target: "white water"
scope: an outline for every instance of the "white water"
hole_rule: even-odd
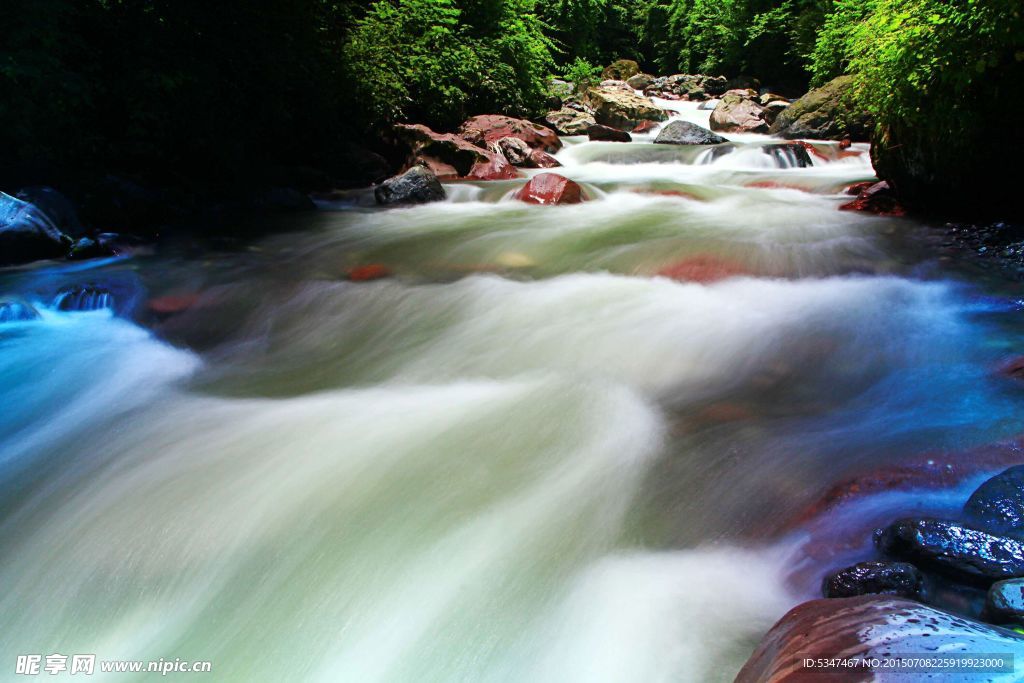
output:
[[[881,237],[903,223],[837,211],[843,186],[872,176],[866,156],[779,170],[759,148],[764,136],[737,136],[739,151],[699,166],[690,150],[660,150],[639,138],[631,145],[571,142],[560,155],[564,173],[585,183],[593,201],[570,207],[526,207],[506,197],[521,182],[451,185],[451,201],[417,208],[326,213],[299,231],[269,238],[248,253],[193,260],[153,259],[140,265],[141,288],[201,291],[200,305],[159,327],[180,349],[108,311],[60,312],[44,306],[67,278],[123,277],[118,263],[92,275],[65,271],[6,280],[6,286],[39,304],[44,318],[0,328],[0,503],[0,679],[12,670],[16,653],[96,653],[100,659],[210,659],[217,681],[730,681],[762,633],[798,598],[785,585],[792,544],[753,531],[764,518],[792,509],[824,488],[841,462],[899,446],[909,432],[934,443],[968,423],[985,435],[1006,428],[1014,410],[996,407],[977,365],[969,316],[978,311],[952,283],[910,278]],[[679,282],[655,274],[674,261],[708,255],[739,263],[749,274],[713,283]],[[347,266],[384,262],[398,278],[361,284],[340,281]],[[746,411],[722,424],[708,411],[729,406]],[[685,104],[684,118],[706,125],[707,114]],[[749,187],[767,180],[787,187]]]

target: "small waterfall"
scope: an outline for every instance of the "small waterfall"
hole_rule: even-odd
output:
[[[782,169],[799,168],[806,168],[814,165],[807,151],[803,146],[792,143],[782,143],[780,144],[770,144],[762,147],[762,152],[772,158],[777,166]]]
[[[710,165],[722,157],[735,151],[736,147],[730,144],[722,144],[710,147],[699,154],[694,161],[694,165]]]
[[[29,304],[23,301],[17,300],[2,300],[0,303],[0,323],[4,323],[33,320],[37,319],[40,317],[38,312]]]
[[[114,298],[110,291],[105,288],[91,284],[89,285],[74,285],[62,288],[58,293],[53,302],[54,307],[62,311],[92,311],[114,308]]]

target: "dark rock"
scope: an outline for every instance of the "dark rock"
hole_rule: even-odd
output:
[[[891,190],[887,181],[882,181],[873,184],[859,192],[857,199],[839,206],[839,210],[865,212],[885,216],[905,216],[905,210]]]
[[[386,159],[381,155],[358,144],[342,144],[338,157],[334,161],[333,167],[337,169],[335,178],[337,187],[343,188],[368,187],[387,178],[393,169]],[[319,183],[299,184],[304,189],[312,189]]]
[[[16,299],[4,299],[0,301],[0,323],[18,322],[38,319],[40,316],[34,307],[26,302]]]
[[[587,131],[588,136],[591,141],[626,142],[631,142],[632,139],[629,133],[606,126],[598,124],[593,124]]]
[[[985,605],[985,617],[996,623],[1024,623],[1024,579],[1010,579],[994,583],[989,589]]]
[[[964,507],[964,514],[967,520],[978,527],[991,532],[1013,536],[1019,538],[1024,534],[1024,464],[1007,469],[983,483],[970,497]]]
[[[532,168],[551,168],[561,166],[561,163],[554,157],[547,153],[540,150],[533,150],[530,154],[530,156],[526,165]]]
[[[932,569],[956,579],[982,585],[1001,579],[1024,577],[1024,542],[964,526],[956,522],[931,519],[902,519],[877,532],[875,542],[880,551],[892,557],[906,560],[926,569]]]
[[[736,678],[736,683],[848,683],[877,680],[920,680],[927,676],[923,673],[904,676],[882,669],[875,670],[834,668],[827,670],[806,668],[801,664],[805,658],[882,659],[897,653],[918,656],[939,652],[944,656],[1005,654],[1007,662],[1001,673],[986,673],[983,680],[990,682],[1009,683],[1020,679],[1013,666],[1024,658],[1024,640],[1011,631],[953,615],[903,598],[871,595],[847,598],[813,600],[797,606],[780,619],[763,638]],[[951,673],[933,672],[934,680],[960,680]],[[962,680],[977,680],[973,673]]]
[[[768,133],[769,127],[766,118],[765,108],[756,101],[757,94],[752,90],[730,90],[724,94],[712,113],[710,119],[710,128],[715,131],[746,133]]]
[[[96,285],[73,285],[62,288],[55,297],[54,306],[63,311],[93,311],[114,308],[114,296],[108,288]]]
[[[654,142],[658,144],[689,145],[713,145],[728,142],[725,138],[695,124],[680,120],[674,120],[665,125],[659,133]]]
[[[878,594],[893,595],[910,598],[919,598],[924,585],[924,576],[918,569],[909,563],[899,562],[878,562],[870,561],[861,563],[833,572],[824,578],[822,590],[825,598],[842,598],[870,594]]]
[[[76,241],[68,254],[68,258],[72,260],[81,260],[99,257],[103,255],[99,245],[95,240],[87,237],[83,237]]]
[[[45,186],[36,186],[21,189],[16,193],[16,197],[36,207],[45,214],[60,231],[73,238],[81,237],[86,234],[86,229],[80,222],[74,204],[63,194],[54,188]]]
[[[615,80],[624,81],[638,74],[640,70],[637,61],[626,59],[620,59],[615,61],[604,69],[602,73],[602,79],[607,80]]]
[[[725,86],[727,90],[739,89],[756,91],[760,89],[760,82],[758,79],[748,75],[739,75],[726,81]]]
[[[532,149],[539,149],[549,152],[556,152],[561,148],[562,144],[556,133],[550,128],[524,120],[502,115],[482,115],[472,117],[463,123],[459,129],[459,134],[470,139],[481,134],[485,146],[504,138],[518,138],[528,145]]]
[[[0,265],[27,263],[35,260],[59,257],[65,255],[71,245],[71,238],[64,234],[43,211],[34,205],[0,192]]]
[[[818,88],[813,89],[779,113],[771,127],[771,134],[791,139],[795,138],[840,140],[848,136],[857,141],[868,141],[871,131],[871,121],[867,114],[856,109],[852,103],[853,76],[841,76]]]
[[[762,146],[762,152],[772,157],[779,168],[804,168],[814,166],[806,148],[801,145],[793,143],[774,143]]]
[[[374,193],[377,203],[384,205],[407,204],[419,204],[443,200],[446,196],[444,188],[431,170],[422,166],[414,166],[401,175],[388,179],[375,188]]]
[[[148,235],[154,234],[157,228],[174,218],[188,213],[187,201],[169,192],[144,186],[130,179],[109,174],[92,187],[82,207],[82,214],[87,224],[106,230]]]
[[[526,203],[548,205],[571,204],[579,203],[584,200],[582,189],[576,182],[554,173],[541,173],[532,177],[513,197]]]
[[[626,79],[627,85],[636,90],[644,90],[651,85],[654,79],[653,75],[642,73],[638,73]]]

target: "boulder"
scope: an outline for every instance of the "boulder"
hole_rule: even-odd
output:
[[[771,126],[777,119],[780,113],[790,107],[790,102],[783,100],[775,100],[763,105],[765,109],[765,119]]]
[[[990,587],[986,597],[985,610],[985,617],[996,623],[1024,623],[1024,579],[1010,579],[997,582]]]
[[[545,152],[540,150],[532,150],[526,166],[533,168],[549,168],[558,167],[562,165],[556,158]]]
[[[630,134],[624,131],[598,124],[594,124],[587,131],[588,136],[591,141],[628,142],[632,141]]]
[[[55,258],[66,254],[71,245],[71,238],[64,234],[45,213],[33,204],[0,192],[0,265],[22,264],[40,259]]]
[[[543,120],[560,135],[582,135],[587,133],[588,128],[596,123],[594,117],[586,111],[566,106],[556,111],[550,111]]]
[[[459,135],[474,135],[473,131],[478,131],[477,135],[481,136],[485,146],[507,137],[517,138],[523,141],[532,149],[539,149],[549,152],[556,152],[561,148],[562,144],[556,133],[548,127],[525,120],[501,115],[481,115],[470,118],[459,127]]]
[[[66,196],[54,188],[45,186],[35,186],[20,189],[15,196],[23,201],[33,205],[45,214],[60,231],[74,239],[86,235],[87,231],[84,226],[80,223],[75,206]]]
[[[909,518],[898,520],[876,534],[875,542],[880,551],[889,556],[907,561],[964,582],[985,585],[1001,579],[1024,577],[1024,543],[1011,538],[968,527],[957,522],[926,518],[918,519]]]
[[[969,498],[963,510],[966,519],[976,526],[990,532],[1013,536],[1019,538],[1024,534],[1024,464],[1007,469],[984,482]]]
[[[615,61],[604,69],[602,73],[602,79],[611,79],[625,81],[641,72],[637,61],[626,59],[620,59]]]
[[[0,323],[19,322],[34,320],[41,317],[34,307],[26,302],[19,299],[2,299],[0,302]]]
[[[767,133],[769,129],[765,108],[756,101],[756,93],[752,90],[729,90],[724,94],[712,113],[710,119],[710,128],[715,131],[741,133]]]
[[[587,93],[587,101],[594,111],[594,117],[597,123],[622,130],[632,130],[639,123],[644,120],[655,121],[664,121],[668,118],[665,111],[655,106],[648,98],[639,96],[633,93],[607,88],[591,88]]]
[[[805,147],[796,143],[776,143],[765,145],[761,148],[763,153],[772,157],[779,168],[804,168],[813,166],[813,163]]]
[[[990,683],[1007,683],[1020,679],[1013,666],[1024,656],[1024,639],[1011,631],[953,615],[904,598],[870,595],[847,598],[813,600],[797,606],[781,618],[763,638],[736,678],[736,683],[801,683],[815,681],[822,683],[848,683],[877,680],[920,680],[930,673],[934,680],[963,681],[984,680]],[[896,653],[920,657],[938,652],[943,656],[1007,655],[1002,667],[987,670],[983,679],[972,672],[959,676],[948,668],[941,671],[914,669],[916,676],[885,669],[805,668],[806,659],[884,659]]]
[[[871,594],[893,595],[910,598],[920,598],[924,584],[924,575],[910,563],[886,561],[879,562],[868,561],[838,570],[824,577],[822,589],[825,598],[843,598]]]
[[[440,179],[446,180],[460,178],[479,180],[510,179],[517,176],[517,171],[504,157],[491,151],[474,145],[457,135],[436,133],[422,124],[397,124],[394,128],[397,137],[409,147],[408,167],[422,165],[427,167]]]
[[[419,204],[443,200],[447,194],[435,174],[428,168],[421,166],[414,166],[402,174],[386,180],[374,189],[374,193],[377,203],[383,205],[408,204]]]
[[[582,189],[577,183],[560,175],[552,173],[541,173],[532,177],[519,191],[515,193],[514,198],[527,203],[546,205],[575,204],[584,201]]]
[[[870,117],[852,104],[853,76],[841,76],[818,88],[813,89],[793,103],[778,115],[771,127],[771,133],[780,137],[831,140],[840,140],[847,136],[856,141],[868,141],[872,128]]]
[[[642,73],[638,73],[626,79],[627,85],[636,90],[644,90],[653,83],[654,79],[653,75]]]
[[[497,140],[492,143],[492,150],[497,153],[502,155],[511,163],[515,166],[525,166],[529,160],[532,150],[523,139],[515,137],[505,137]]]
[[[892,192],[888,182],[880,181],[860,190],[855,200],[841,205],[838,209],[849,211],[858,211],[877,214],[883,216],[904,216],[906,211]]]
[[[654,142],[658,144],[687,145],[713,145],[727,142],[726,139],[698,125],[683,120],[675,120],[665,125],[659,133]]]

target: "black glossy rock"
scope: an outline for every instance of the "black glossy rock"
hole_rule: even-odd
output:
[[[84,236],[87,232],[79,220],[75,206],[66,196],[54,188],[45,186],[34,186],[20,189],[16,194],[17,198],[35,206],[47,216],[60,231],[74,238]]]
[[[691,145],[713,145],[727,142],[726,138],[718,135],[707,129],[686,121],[676,120],[670,122],[662,128],[654,142],[658,144]]]
[[[1024,465],[1019,465],[1008,469],[984,482],[969,498],[963,509],[965,517],[973,524],[989,531],[1018,537],[1024,533]]]
[[[0,192],[0,265],[27,263],[36,260],[62,256],[67,252],[71,242],[44,212],[34,205]]]
[[[901,519],[876,533],[876,545],[882,552],[892,557],[909,561],[924,569],[931,569],[962,581],[985,585],[1001,579],[1024,577],[1024,542],[964,526],[956,522],[931,519]]]
[[[924,575],[910,563],[886,561],[868,561],[838,570],[825,577],[822,588],[823,595],[827,598],[840,598],[871,594],[893,595],[910,598],[920,598],[924,585]]]
[[[406,204],[418,204],[444,200],[446,196],[445,190],[433,172],[422,166],[414,166],[404,173],[386,180],[374,189],[374,193],[377,203],[383,205]]]
[[[631,142],[632,138],[628,132],[600,124],[595,124],[590,126],[587,130],[588,137],[592,141],[623,142]]]
[[[812,166],[813,163],[806,149],[801,145],[793,143],[777,143],[762,146],[762,152],[772,157],[779,168],[803,168]]]
[[[1013,622],[1020,623],[1024,622],[1024,579],[1010,579],[995,583],[990,588],[987,595],[985,606],[986,619],[998,623],[1004,623]]]

